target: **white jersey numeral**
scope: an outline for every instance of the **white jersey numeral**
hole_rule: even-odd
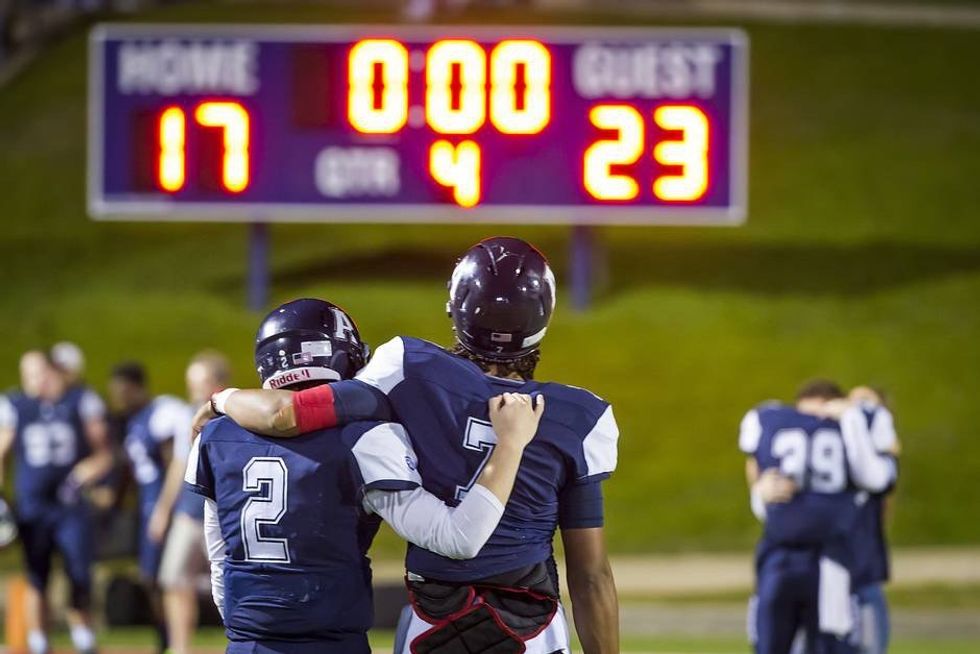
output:
[[[484,457],[468,483],[464,486],[457,486],[455,497],[458,501],[462,500],[473,487],[489,460],[497,443],[497,436],[489,422],[469,417],[463,439],[463,447],[471,451],[484,452]]]
[[[40,422],[27,425],[23,430],[24,452],[26,464],[32,467],[59,466],[66,466],[73,463],[77,456],[74,430],[69,424],[62,422],[54,422],[48,423]]]
[[[845,488],[847,480],[845,454],[842,437],[837,431],[828,429],[821,429],[814,434],[811,443],[811,472],[810,485],[814,491],[822,493],[835,493],[840,492]]]
[[[277,524],[286,514],[288,503],[288,470],[283,459],[279,457],[254,457],[243,467],[243,491],[258,494],[249,498],[242,511],[240,521],[246,561],[290,563],[288,540],[284,538],[272,538],[261,535],[264,526]]]
[[[141,484],[149,484],[154,482],[158,479],[159,475],[156,464],[151,457],[144,443],[135,439],[125,441],[125,447],[131,462],[136,480]]]
[[[793,479],[800,488],[806,488],[821,493],[837,493],[843,491],[847,485],[846,462],[843,441],[839,432],[832,429],[821,429],[816,431],[809,440],[804,429],[781,429],[772,440],[772,455],[780,460],[780,472]]]

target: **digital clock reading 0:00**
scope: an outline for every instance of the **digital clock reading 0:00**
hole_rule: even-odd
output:
[[[329,27],[140,26],[97,27],[91,39],[89,199],[95,217],[267,220],[573,222],[705,223],[741,221],[745,208],[745,45],[738,31],[594,29]]]

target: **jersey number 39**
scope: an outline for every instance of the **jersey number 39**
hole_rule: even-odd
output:
[[[263,527],[278,524],[286,514],[288,503],[288,470],[283,459],[279,457],[254,457],[243,467],[243,491],[257,494],[249,497],[241,513],[241,531],[246,561],[290,563],[288,539],[263,536],[262,531]]]
[[[843,441],[839,432],[831,429],[818,429],[810,439],[803,429],[783,429],[776,434],[772,442],[772,455],[779,459],[781,472],[795,481],[798,486],[820,493],[837,493],[843,491],[847,483],[846,462]]]

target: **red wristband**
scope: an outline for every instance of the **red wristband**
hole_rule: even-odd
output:
[[[293,397],[293,405],[297,428],[300,433],[305,433],[316,430],[334,427],[338,423],[334,403],[334,393],[327,384],[296,392]]]

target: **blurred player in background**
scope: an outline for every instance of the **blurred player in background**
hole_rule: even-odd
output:
[[[534,441],[527,447],[523,466],[503,518],[484,549],[471,561],[453,561],[410,545],[406,560],[413,607],[399,629],[400,652],[424,651],[441,643],[447,653],[488,651],[502,641],[529,654],[547,654],[570,651],[565,615],[558,601],[558,574],[552,551],[555,532],[560,526],[566,558],[566,572],[577,629],[585,654],[618,653],[618,600],[605,546],[602,483],[616,469],[618,430],[610,405],[586,390],[556,383],[539,383],[532,380],[555,303],[555,279],[545,258],[536,248],[518,238],[488,238],[465,252],[452,273],[448,306],[457,340],[452,352],[420,339],[397,337],[382,346],[355,379],[292,394],[282,391],[237,391],[227,396],[227,414],[250,429],[269,434],[290,435],[362,419],[396,419],[407,427],[418,455],[424,487],[451,505],[466,497],[495,444],[487,422],[486,400],[505,391],[546,397],[549,407]],[[461,642],[464,622],[469,627],[467,650]]]
[[[894,483],[882,492],[858,496],[861,503],[854,532],[851,541],[854,549],[853,580],[860,611],[859,622],[859,645],[861,654],[885,654],[888,648],[890,629],[888,609],[882,585],[889,580],[889,558],[885,529],[886,515],[889,511]],[[900,447],[892,415],[886,406],[881,392],[866,386],[853,388],[849,395],[850,400],[859,406],[867,419],[875,449],[881,455],[895,459],[896,470]]]
[[[61,341],[52,346],[50,350],[50,357],[54,364],[61,370],[66,382],[70,388],[75,386],[84,384],[85,359],[82,350],[74,343],[67,341]]]
[[[89,399],[92,423],[92,428],[106,431],[108,440],[113,451],[114,466],[106,475],[94,482],[87,490],[87,497],[95,512],[96,522],[99,523],[99,515],[110,508],[115,499],[114,485],[118,483],[115,472],[121,458],[113,442],[111,425],[105,411],[105,407],[98,395],[85,381],[85,360],[84,353],[78,345],[69,341],[60,341],[50,348],[50,358],[64,378],[70,392],[84,393]],[[97,524],[96,532],[100,531]]]
[[[69,388],[68,378],[42,351],[31,351],[22,356],[20,366],[22,390],[0,398],[0,484],[7,454],[13,449],[15,473],[15,503],[29,584],[25,600],[29,651],[33,654],[48,653],[46,589],[55,550],[61,555],[71,586],[68,618],[72,641],[77,651],[87,653],[96,651],[90,611],[93,547],[89,509],[82,491],[110,471],[112,456],[107,439],[103,404],[95,394],[81,387]]]
[[[501,441],[469,497],[453,510],[421,488],[415,453],[403,428],[395,423],[361,422],[284,442],[249,433],[227,418],[209,423],[195,444],[187,474],[189,486],[206,497],[206,525],[215,600],[228,630],[228,652],[270,652],[298,654],[368,654],[367,631],[372,624],[371,573],[366,553],[383,517],[401,535],[449,557],[475,556],[498,523],[512,488],[524,448],[533,436],[544,405],[533,411],[529,398],[508,397],[494,399],[489,411]],[[263,384],[303,388],[350,378],[363,364],[367,350],[349,316],[336,306],[320,300],[304,299],[285,304],[269,314],[259,328],[254,359]]]
[[[204,502],[202,497],[183,487],[192,435],[189,425],[174,435],[173,455],[167,471],[164,486],[149,523],[149,534],[152,539],[161,540],[166,533],[166,542],[160,567],[159,580],[163,593],[163,606],[169,640],[169,650],[175,654],[187,654],[198,619],[197,578],[208,570],[204,534]],[[198,354],[191,360],[185,375],[188,398],[193,407],[208,402],[212,395],[224,389],[230,381],[230,366],[226,357],[217,351],[205,351]]]
[[[109,383],[109,397],[114,409],[128,415],[124,447],[137,488],[140,525],[138,560],[141,581],[146,587],[157,622],[161,652],[167,649],[166,631],[162,618],[161,598],[157,581],[166,527],[161,531],[152,532],[150,528],[163,488],[167,467],[171,459],[175,440],[187,439],[191,416],[188,406],[177,398],[170,396],[152,397],[149,391],[146,373],[142,365],[133,361],[117,365],[111,372]]]
[[[770,402],[750,411],[742,421],[738,446],[747,455],[746,474],[751,492],[753,510],[765,526],[756,556],[757,594],[752,603],[749,620],[750,636],[759,654],[789,654],[798,631],[804,631],[806,651],[819,654],[853,652],[854,620],[851,603],[853,555],[850,539],[857,520],[859,491],[880,493],[893,483],[896,472],[893,460],[880,455],[873,446],[867,417],[860,409],[846,401],[839,385],[821,380],[808,383],[798,392],[795,407]]]

